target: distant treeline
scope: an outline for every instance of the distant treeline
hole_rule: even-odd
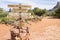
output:
[[[43,16],[52,16],[58,18],[60,18],[60,7],[59,7],[54,10],[50,11],[46,9],[41,9],[37,7],[31,10],[28,11],[31,13],[33,14],[31,15]]]
[[[51,16],[55,17],[60,18],[60,7],[59,7],[54,10],[49,12],[49,11],[45,9],[41,9],[37,7],[35,7],[35,8],[28,11],[29,13],[30,11],[31,15],[35,16],[33,15],[42,16]],[[15,20],[14,18],[8,19],[7,16],[11,10],[7,11],[4,11],[1,7],[0,9],[0,23],[7,23],[11,22]]]

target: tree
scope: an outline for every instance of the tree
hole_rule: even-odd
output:
[[[56,12],[55,14],[55,11],[51,11],[49,14],[49,16],[55,16]]]
[[[60,7],[59,7],[55,10],[56,14],[55,14],[59,19],[60,17]]]
[[[42,10],[42,15],[45,16],[47,15],[47,10],[45,9]]]
[[[40,9],[36,7],[36,8],[33,9],[34,14],[40,16],[46,15],[47,11],[46,9]]]
[[[40,16],[42,15],[42,10],[36,7],[36,8],[33,9],[34,14]]]
[[[34,14],[33,10],[28,10],[29,13],[31,13],[31,15],[35,15]]]

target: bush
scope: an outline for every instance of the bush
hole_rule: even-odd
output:
[[[5,24],[10,24],[16,20],[10,19],[6,18],[8,17],[4,17],[0,19],[0,23]]]
[[[60,7],[59,7],[54,11],[56,12],[55,16],[59,18],[60,18]]]
[[[53,11],[49,13],[49,16],[55,16],[56,13]]]

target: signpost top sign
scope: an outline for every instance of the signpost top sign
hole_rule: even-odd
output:
[[[31,5],[21,5],[23,4],[15,5],[11,4],[7,6],[10,8],[11,8],[12,12],[23,12],[27,13],[30,8],[31,10]]]
[[[11,8],[14,7],[24,7],[31,8],[31,5],[20,5],[22,4],[16,5],[11,4],[7,6]]]

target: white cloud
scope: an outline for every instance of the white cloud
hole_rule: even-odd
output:
[[[50,0],[51,2],[50,2],[48,0],[2,0],[0,1],[0,7],[4,8],[5,9],[7,10],[8,9],[7,6],[9,4],[9,1],[11,4],[14,4],[14,3],[22,3],[22,4],[32,5],[32,8],[34,8],[34,7],[45,8],[47,9],[53,8],[53,6],[55,6],[57,1],[60,1],[60,0]],[[52,3],[50,4],[50,3]],[[45,3],[44,3],[45,2]],[[49,3],[49,4],[48,3]],[[48,5],[47,5],[48,4]]]

